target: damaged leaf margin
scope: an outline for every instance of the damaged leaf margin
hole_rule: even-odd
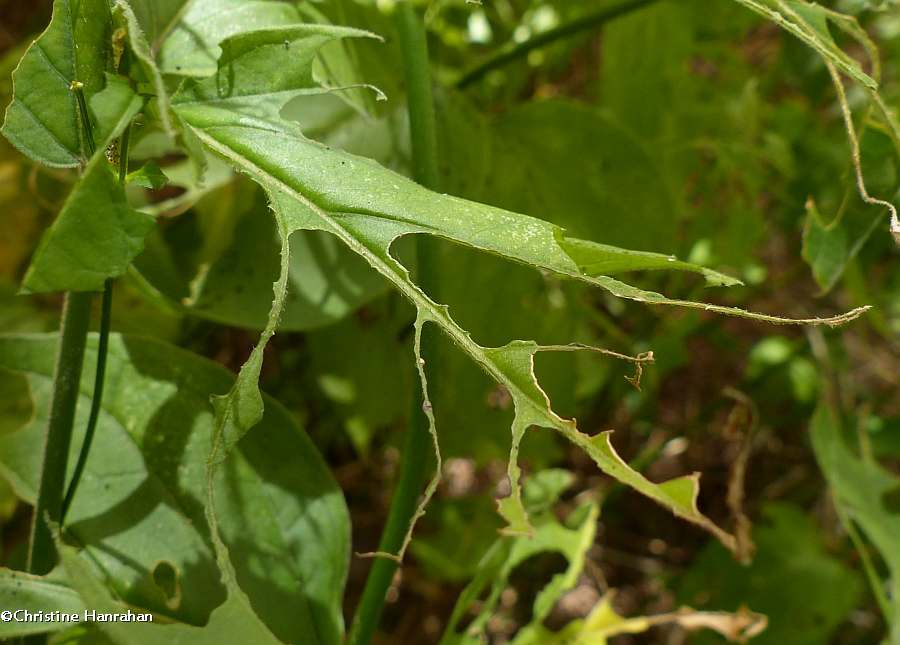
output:
[[[244,91],[253,84],[236,77],[228,90],[241,92],[241,111],[220,94],[207,101],[175,96],[174,111],[201,143],[266,189],[282,241],[281,269],[267,325],[231,392],[214,400],[217,413],[215,441],[210,460],[210,478],[235,442],[259,420],[263,408],[257,384],[265,346],[275,332],[286,294],[290,233],[299,230],[317,230],[333,234],[386,278],[416,307],[416,356],[423,388],[427,388],[418,347],[425,323],[434,323],[493,379],[508,389],[515,404],[509,471],[512,494],[500,502],[500,512],[509,524],[506,531],[517,535],[532,531],[521,498],[518,447],[527,429],[535,425],[556,430],[586,451],[602,470],[713,534],[728,548],[734,549],[735,539],[703,515],[697,507],[700,475],[694,474],[655,484],[628,466],[614,451],[607,432],[593,438],[579,431],[574,421],[557,416],[533,373],[533,357],[539,351],[571,351],[584,348],[572,346],[543,347],[531,341],[514,341],[498,349],[481,347],[452,318],[447,307],[432,300],[412,280],[406,268],[390,254],[396,239],[411,234],[429,234],[603,288],[613,295],[645,303],[677,305],[782,324],[843,324],[864,313],[866,306],[835,317],[794,320],[724,306],[674,299],[634,287],[597,271],[612,273],[640,270],[671,269],[700,273],[712,284],[733,285],[739,282],[722,274],[660,254],[630,251],[567,237],[562,229],[547,222],[447,195],[433,193],[367,159],[344,153],[305,138],[293,124],[256,117],[260,112],[272,117],[271,102],[292,93],[314,93],[313,86],[274,88],[262,95]],[[271,64],[286,65],[297,59],[307,66],[314,57],[301,57],[293,44],[288,60],[273,60]],[[436,432],[426,392],[424,409],[440,461]],[[256,37],[251,33],[240,37],[247,46],[243,56],[253,56]],[[437,472],[415,516],[419,517],[437,484]],[[320,47],[323,39],[297,39],[297,47]],[[237,72],[240,57],[231,57],[227,63]],[[334,36],[360,35],[335,28]],[[394,558],[401,558],[410,538],[408,533],[404,546]],[[272,44],[262,37],[263,47]]]

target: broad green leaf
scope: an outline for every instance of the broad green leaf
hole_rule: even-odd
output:
[[[121,623],[116,621],[98,622],[99,628],[115,643],[122,645],[213,645],[226,642],[276,645],[280,642],[254,612],[248,598],[237,588],[229,585],[227,600],[210,614],[208,622],[203,627],[181,624],[155,624],[151,622],[137,622]],[[60,543],[58,547],[64,567],[72,584],[88,607],[100,613],[123,613],[123,607],[114,598],[98,576],[73,547]]]
[[[786,504],[773,504],[765,508],[753,531],[753,541],[757,548],[752,562],[749,566],[740,565],[722,546],[711,544],[703,550],[683,577],[675,580],[679,601],[701,609],[736,611],[747,604],[768,617],[768,629],[753,641],[754,645],[815,645],[830,641],[834,631],[859,602],[862,589],[860,576],[829,551],[822,532],[811,515],[801,508]],[[697,644],[718,642],[718,639],[697,635]]]
[[[217,61],[221,53],[220,42],[242,32],[282,26],[302,21],[297,7],[289,2],[262,0],[193,0],[188,6],[186,11],[164,42],[159,52],[159,65],[164,74],[194,77],[212,76],[217,70]]]
[[[654,4],[610,23],[604,31],[602,44],[600,104],[645,141],[652,142],[656,156],[667,149],[665,138],[684,109],[685,98],[693,79],[681,72],[685,63],[690,56],[697,25],[691,13],[696,2],[663,3]],[[670,212],[659,216],[660,225],[671,238],[677,229]]]
[[[31,612],[43,611],[47,613],[57,611],[65,613],[82,615],[85,606],[79,595],[66,584],[64,574],[57,570],[44,577],[29,574],[0,567],[0,607],[9,611],[24,610]],[[40,633],[47,631],[46,622],[17,620],[14,615],[11,621],[0,621],[0,640]],[[68,624],[61,624],[59,628],[66,628]]]
[[[201,625],[226,596],[205,516],[208,487],[205,467],[215,418],[207,400],[210,392],[227,390],[234,377],[213,363],[158,341],[114,335],[111,339],[102,412],[90,457],[64,531],[85,548],[85,556],[111,584],[112,592],[123,601],[190,624]],[[219,531],[232,554],[235,571],[225,586],[230,590],[235,578],[268,628],[283,641],[333,643],[342,633],[341,601],[349,554],[349,522],[343,498],[316,449],[285,409],[268,399],[260,430],[239,444],[220,476],[213,480]],[[51,393],[56,335],[0,337],[0,377],[8,370],[27,377],[36,416],[24,427],[0,429],[0,471],[24,501],[35,500],[43,431]],[[89,410],[91,379],[84,376],[69,464],[73,466]],[[173,569],[180,592],[172,596],[154,580],[161,562]],[[96,337],[90,339],[84,372],[92,375],[96,358]]]
[[[734,540],[700,513],[696,505],[699,479],[694,475],[659,484],[648,481],[621,460],[612,447],[608,433],[593,437],[580,433],[574,421],[558,417],[533,374],[533,359],[539,351],[575,351],[580,347],[542,347],[530,341],[514,341],[502,347],[482,348],[453,320],[448,310],[420,290],[404,267],[390,253],[395,240],[409,234],[430,234],[602,288],[614,295],[648,303],[672,304],[780,323],[838,324],[859,316],[864,308],[833,318],[796,321],[744,311],[740,309],[673,299],[626,284],[608,275],[592,274],[586,268],[602,266],[620,271],[658,268],[662,262],[704,275],[709,280],[726,284],[733,281],[718,273],[657,254],[632,252],[567,237],[562,229],[544,221],[427,190],[373,162],[308,140],[290,124],[265,120],[239,112],[234,98],[226,110],[227,94],[205,103],[179,101],[174,109],[203,144],[266,188],[283,241],[281,267],[269,322],[230,395],[218,401],[217,454],[224,454],[258,419],[262,409],[257,384],[265,345],[274,332],[286,295],[289,260],[289,236],[295,230],[319,230],[333,235],[363,258],[416,306],[416,338],[426,323],[436,323],[463,352],[509,392],[515,408],[509,468],[512,496],[501,501],[500,510],[515,534],[530,531],[520,498],[518,448],[526,430],[533,425],[554,429],[585,450],[604,471],[671,509],[674,513],[709,530],[727,545]],[[308,61],[293,47],[288,57],[262,39],[273,69],[289,65],[292,60]],[[276,86],[260,96],[245,94],[239,99],[253,113],[268,107]],[[263,64],[251,50],[241,52],[257,74]],[[253,88],[254,80],[237,78],[230,80],[228,88]],[[226,62],[234,72],[240,71],[239,58],[231,57]],[[274,78],[292,78],[292,74],[281,70]],[[242,42],[253,43],[255,38],[247,34]],[[317,47],[314,39],[305,46]]]
[[[23,280],[22,291],[28,293],[59,291],[101,291],[106,278],[122,276],[132,260],[142,249],[144,238],[154,225],[154,218],[130,209],[124,192],[106,159],[105,150],[108,144],[124,130],[141,108],[143,102],[122,78],[107,74],[105,88],[90,98],[90,108],[98,125],[94,134],[98,150],[68,197],[55,222],[44,234]]]
[[[124,192],[101,150],[96,155],[71,193],[57,219],[44,235],[23,281],[22,289],[25,294],[56,291],[101,291],[106,279],[123,275],[131,261],[143,248],[144,238],[156,223],[153,217],[134,210],[128,205]]]
[[[536,100],[512,107],[501,115],[486,117],[464,101],[462,96],[449,94],[439,97],[438,110],[441,159],[445,184],[453,194],[518,212],[540,212],[572,236],[601,239],[608,244],[647,250],[675,250],[677,241],[678,211],[664,176],[650,152],[651,148],[620,124],[621,118],[579,102],[562,99]],[[663,268],[671,268],[669,260],[655,256]],[[616,271],[598,265],[595,272]],[[647,191],[647,185],[658,187]],[[648,133],[641,131],[647,142]]]
[[[860,528],[877,550],[888,569],[888,578],[884,583],[884,589],[875,589],[876,596],[883,601],[882,609],[886,612],[885,619],[889,627],[888,642],[900,642],[900,543],[897,538],[900,533],[900,516],[895,503],[897,493],[900,488],[900,479],[873,460],[860,457],[850,447],[836,412],[826,402],[819,406],[811,422],[810,431],[816,459],[834,495],[835,503],[848,520]],[[879,587],[882,581],[873,581]]]
[[[0,132],[22,153],[43,164],[55,167],[72,167],[82,163],[89,148],[83,143],[76,99],[69,86],[75,81],[82,83],[86,97],[90,98],[102,89],[108,61],[111,33],[108,0],[54,0],[52,19],[48,27],[28,49],[13,74],[14,94]]]

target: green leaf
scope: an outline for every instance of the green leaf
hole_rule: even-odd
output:
[[[31,612],[59,612],[82,615],[85,606],[78,594],[64,583],[64,573],[57,570],[44,577],[29,574],[0,567],[0,607],[9,611],[24,610]],[[40,621],[14,620],[8,621],[0,621],[0,638],[5,640],[47,631],[47,623]],[[62,623],[58,628],[66,628],[68,624]]]
[[[654,161],[647,146],[620,124],[620,119],[583,103],[561,99],[532,101],[512,107],[501,115],[488,119],[455,95],[444,96],[439,104],[442,164],[453,194],[523,213],[541,212],[572,236],[601,239],[608,244],[647,250],[674,250],[677,238],[678,211],[658,164]],[[585,268],[594,273],[617,272],[615,265]],[[672,268],[669,259],[654,256],[663,268]],[[572,255],[579,253],[577,247],[570,249]],[[647,191],[647,185],[658,187]]]
[[[137,170],[130,172],[126,175],[126,183],[130,183],[147,189],[158,190],[164,187],[168,183],[169,179],[159,166],[154,162],[150,161]]]
[[[113,335],[110,340],[106,388],[95,442],[67,521],[66,532],[85,547],[85,555],[111,583],[113,593],[124,602],[191,624],[202,625],[226,596],[205,516],[207,489],[206,464],[214,422],[208,392],[225,391],[235,378],[218,365],[158,341]],[[349,557],[349,519],[343,497],[314,446],[285,409],[268,399],[260,430],[239,444],[223,473],[213,481],[220,534],[232,554],[236,579],[249,596],[254,609],[278,638],[288,642],[336,642],[342,631],[341,598]],[[23,428],[0,428],[0,471],[25,501],[34,502],[39,474],[40,447],[50,398],[56,335],[0,337],[0,376],[7,370],[26,375],[37,415]],[[73,466],[88,414],[97,337],[90,338],[69,464]],[[173,595],[157,583],[160,562],[174,570],[180,592]],[[235,602],[233,591],[228,591],[229,603]]]
[[[853,209],[849,212],[835,217],[832,222],[825,222],[814,201],[809,200],[806,205],[806,214],[803,233],[802,257],[809,265],[822,293],[826,293],[832,289],[843,274],[848,263],[857,255],[871,235],[883,220],[883,215],[880,211],[873,214]]]
[[[265,345],[273,334],[285,299],[289,264],[289,236],[295,230],[317,230],[332,234],[371,265],[413,303],[417,310],[416,337],[426,323],[435,323],[465,353],[510,393],[515,409],[509,467],[512,495],[501,502],[501,513],[510,521],[509,532],[521,533],[530,531],[520,499],[518,449],[525,432],[531,425],[555,429],[584,450],[607,473],[671,509],[676,514],[703,527],[730,546],[734,539],[710,522],[697,508],[698,477],[694,475],[655,485],[630,468],[616,454],[606,433],[593,438],[578,431],[575,423],[556,415],[533,373],[534,355],[541,351],[576,351],[581,347],[542,347],[533,342],[515,341],[498,348],[481,347],[453,319],[447,309],[424,294],[390,252],[393,242],[408,234],[430,234],[560,275],[604,288],[612,294],[642,302],[679,305],[767,321],[837,324],[858,317],[864,308],[833,318],[796,321],[720,306],[673,299],[625,284],[607,275],[590,274],[582,267],[603,266],[622,271],[658,268],[664,261],[679,270],[690,270],[728,283],[729,279],[702,267],[675,261],[659,254],[637,253],[567,237],[562,229],[544,221],[446,195],[433,193],[367,159],[337,151],[306,139],[291,124],[261,119],[236,111],[244,106],[253,114],[272,110],[273,93],[254,94],[255,80],[229,77],[229,93],[206,102],[180,101],[174,109],[200,141],[266,189],[282,236],[282,266],[268,325],[228,397],[218,400],[220,449],[223,455],[258,419],[262,408],[257,385]],[[321,44],[320,37],[298,42],[287,56],[264,36],[247,35],[239,42],[264,48],[268,58],[259,58],[257,50],[239,46],[224,62],[236,74],[246,67],[259,75],[268,63],[276,79],[308,78],[302,70],[290,72],[281,69],[296,60],[307,66],[312,58],[297,51],[301,46],[315,48]],[[242,94],[238,100],[229,96],[234,90]]]
[[[280,111],[288,100],[304,93],[319,94],[324,90],[313,76],[313,64],[321,48],[331,42],[350,37],[376,37],[372,34],[351,28],[326,25],[301,24],[240,33],[222,41],[218,71],[214,76],[200,81],[187,80],[175,98],[174,103],[184,109],[196,104],[234,110],[257,117],[278,120]],[[290,57],[290,64],[278,65],[272,63],[286,57]]]
[[[258,330],[265,327],[271,299],[271,284],[278,277],[280,243],[278,231],[270,216],[264,193],[252,182],[241,179],[202,198],[190,213],[183,215],[150,243],[150,248],[136,260],[135,265],[150,285],[166,298],[169,304],[191,315],[231,325]],[[367,264],[333,237],[322,232],[298,231],[292,235],[293,252],[290,259],[288,291],[280,322],[280,329],[295,331],[318,328],[335,323],[386,289],[384,281],[370,270]],[[207,181],[215,180],[210,172]]]
[[[753,531],[753,541],[757,548],[752,562],[749,566],[740,565],[722,546],[711,544],[702,551],[689,570],[677,583],[678,601],[700,608],[736,611],[743,605],[749,605],[769,618],[768,630],[753,640],[754,645],[778,645],[785,642],[794,645],[814,645],[831,641],[832,634],[859,602],[862,589],[860,577],[827,549],[822,530],[806,510],[787,504],[773,504],[764,508],[761,519]],[[715,639],[697,636],[697,644],[719,642]]]
[[[101,150],[97,153],[68,198],[55,222],[45,233],[33,257],[22,286],[23,293],[34,293],[58,291],[101,291],[106,279],[122,275],[143,248],[145,235],[156,225],[154,218],[130,208],[124,192]]]
[[[217,70],[217,60],[221,53],[220,42],[242,32],[303,22],[296,6],[288,2],[261,0],[193,0],[187,7],[186,11],[164,42],[159,52],[159,65],[163,74],[196,77],[212,76]]]
[[[881,591],[881,581],[873,580],[875,595],[881,602],[890,633],[889,642],[900,641],[900,542],[896,539],[900,532],[900,514],[894,501],[900,486],[900,479],[873,460],[861,458],[850,448],[836,412],[826,402],[818,408],[811,422],[810,433],[817,461],[834,495],[835,503],[848,520],[859,527],[879,552],[890,574]]]
[[[150,622],[136,622],[122,623],[117,621],[97,622],[100,629],[119,645],[160,645],[171,644],[212,645],[225,642],[256,643],[263,645],[276,645],[280,642],[254,612],[247,597],[237,589],[230,586],[227,600],[212,612],[207,623],[203,627],[181,624],[154,624]],[[98,576],[73,547],[59,543],[58,547],[64,567],[73,586],[78,592],[85,604],[98,613],[122,614],[124,609],[113,597]]]
[[[82,141],[76,99],[69,87],[73,81],[81,82],[88,100],[102,88],[110,49],[110,14],[107,0],[54,0],[52,19],[48,27],[28,49],[13,74],[14,94],[0,132],[20,151],[34,160],[52,167],[74,167],[84,160],[88,148]]]
[[[88,102],[94,125],[94,133],[97,149],[104,149],[111,144],[113,139],[118,136],[137,114],[143,106],[143,100],[132,89],[128,81],[122,77],[106,73],[105,78],[106,84],[102,90],[90,98]]]

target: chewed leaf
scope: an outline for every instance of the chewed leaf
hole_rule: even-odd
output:
[[[534,343],[517,341],[501,348],[483,350],[492,363],[500,369],[515,405],[516,418],[513,424],[513,445],[510,456],[509,475],[512,493],[501,502],[501,513],[512,525],[507,529],[513,533],[528,532],[528,526],[524,523],[525,511],[518,491],[519,469],[516,463],[519,443],[527,427],[534,425],[555,429],[584,450],[604,472],[670,509],[673,513],[706,529],[731,550],[735,547],[734,537],[723,531],[702,514],[696,506],[699,492],[699,474],[676,478],[660,484],[652,483],[630,467],[617,454],[610,441],[611,431],[592,437],[578,431],[574,421],[563,419],[553,412],[548,398],[541,388],[534,374],[534,357],[537,352],[552,349],[584,349],[579,347],[543,348]],[[642,358],[633,358],[637,365],[641,364]]]
[[[459,597],[441,641],[441,645],[459,645],[483,642],[487,625],[497,609],[503,590],[508,586],[510,577],[521,564],[542,553],[555,553],[566,559],[567,565],[564,571],[553,576],[534,598],[531,623],[520,631],[517,638],[545,620],[560,597],[575,586],[584,567],[590,549],[595,541],[599,508],[597,503],[592,501],[582,504],[568,515],[564,521],[557,519],[550,508],[555,499],[551,498],[544,509],[531,507],[535,517],[535,526],[529,537],[503,535],[492,545],[479,565],[476,575]],[[547,478],[555,475],[554,471],[542,471],[526,484],[526,496],[531,497],[535,487],[542,485]],[[461,618],[477,608],[477,613],[463,634],[456,631]],[[475,604],[480,597],[484,601]]]
[[[566,237],[563,230],[549,222],[455,197],[434,193],[368,159],[337,151],[305,138],[296,128],[272,115],[273,101],[279,95],[264,93],[253,77],[266,71],[284,83],[276,86],[284,94],[318,90],[309,84],[313,53],[327,40],[314,29],[243,33],[224,46],[220,69],[228,72],[191,86],[179,95],[174,111],[203,145],[260,184],[268,193],[283,241],[295,230],[319,230],[333,235],[383,276],[417,308],[417,337],[425,323],[435,323],[452,341],[512,396],[515,406],[509,469],[511,495],[500,507],[514,534],[531,532],[519,489],[518,447],[529,426],[553,428],[587,451],[602,470],[671,509],[674,513],[707,529],[732,549],[735,540],[704,517],[696,507],[698,487],[696,475],[656,485],[628,467],[614,452],[606,435],[594,439],[578,431],[574,422],[556,416],[533,374],[533,355],[543,349],[533,342],[517,341],[496,349],[479,346],[453,319],[447,308],[428,297],[411,278],[406,268],[391,255],[392,243],[408,234],[430,234],[562,276],[602,287],[615,295],[643,302],[673,304],[780,323],[839,324],[862,314],[863,308],[834,318],[794,320],[748,312],[740,309],[665,298],[660,294],[644,291],[597,272],[670,269],[697,272],[716,284],[736,284],[734,280],[705,268],[652,253],[641,253]],[[261,414],[257,384],[263,347],[273,332],[283,302],[286,271],[283,257],[282,277],[276,285],[276,295],[268,325],[230,395],[217,401],[217,441],[211,464],[220,462],[230,445],[252,426]],[[288,55],[283,46],[272,46],[274,34],[289,33],[295,39]],[[354,31],[326,29],[328,38],[360,35]]]
[[[114,621],[98,622],[99,628],[115,642],[124,645],[161,645],[181,642],[188,643],[208,644],[228,642],[257,643],[264,645],[276,645],[280,642],[254,612],[246,595],[234,584],[227,584],[228,599],[211,613],[208,623],[201,627],[181,623],[149,622],[124,622]],[[69,580],[87,607],[99,613],[120,614],[126,612],[126,607],[114,599],[94,570],[80,557],[74,548],[58,541],[57,547]]]
[[[581,271],[589,276],[607,275],[638,270],[680,270],[701,273],[711,286],[734,286],[743,284],[740,280],[710,269],[678,260],[674,257],[656,253],[628,250],[583,240],[562,236],[559,240],[560,245],[576,263]]]
[[[889,229],[896,242],[900,245],[900,219],[896,206],[887,200],[870,196],[867,190],[861,167],[859,142],[840,72],[864,85],[874,107],[880,112],[896,148],[900,153],[900,125],[879,93],[881,66],[877,47],[855,18],[805,0],[735,0],[741,4],[772,21],[797,37],[820,54],[831,76],[837,94],[851,149],[851,159],[855,170],[858,192],[864,202],[886,208],[890,214]],[[835,41],[830,30],[830,24],[848,35],[865,51],[870,60],[872,75],[865,73],[860,63],[845,52]]]
[[[106,0],[55,0],[51,22],[45,31],[31,44],[13,74],[14,95],[7,109],[1,132],[20,151],[36,161],[52,167],[74,167],[83,161],[89,148],[82,143],[75,97],[69,88],[73,80],[82,83],[86,97],[90,98],[103,87],[103,75],[106,66],[105,53],[109,36],[109,8]]]

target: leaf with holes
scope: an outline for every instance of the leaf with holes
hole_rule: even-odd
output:
[[[332,234],[366,261],[416,306],[416,358],[424,385],[418,342],[425,324],[434,323],[465,353],[511,394],[515,410],[508,474],[513,493],[500,502],[500,511],[509,523],[508,531],[519,534],[531,531],[521,499],[517,458],[520,441],[530,426],[553,428],[587,452],[601,469],[672,510],[675,514],[705,528],[728,546],[734,539],[715,525],[697,509],[698,475],[691,475],[656,485],[627,466],[615,453],[608,432],[593,438],[577,430],[575,422],[558,417],[534,376],[533,356],[542,351],[573,351],[577,347],[543,347],[529,341],[514,341],[502,347],[488,348],[478,345],[453,319],[448,310],[424,293],[390,251],[396,239],[412,234],[434,235],[565,277],[596,285],[617,296],[652,304],[671,304],[779,323],[839,324],[859,316],[865,309],[858,309],[838,317],[795,321],[729,307],[673,299],[629,285],[611,276],[628,271],[668,269],[699,273],[711,284],[734,285],[737,281],[714,271],[659,254],[626,250],[568,237],[562,229],[544,221],[446,195],[433,193],[369,160],[334,150],[305,138],[296,126],[274,118],[278,104],[296,95],[317,91],[310,72],[314,51],[330,38],[364,35],[344,29],[312,26],[242,34],[222,43],[224,53],[218,76],[186,88],[174,99],[175,112],[203,144],[266,189],[282,239],[282,267],[267,327],[230,393],[217,401],[218,423],[215,456],[220,457],[255,424],[263,411],[257,384],[265,345],[274,333],[286,295],[290,253],[289,236],[296,230],[314,230]],[[290,50],[276,44],[292,36]],[[273,81],[261,87],[258,78],[264,74]],[[426,397],[426,413],[431,418],[431,405]]]
[[[111,584],[112,591],[123,601],[193,625],[203,625],[226,597],[203,510],[207,496],[206,461],[214,421],[207,393],[227,389],[234,377],[217,365],[159,341],[113,335],[108,356],[108,380],[95,442],[78,493],[67,519],[66,532],[84,546],[84,555]],[[248,437],[234,453],[223,476],[214,480],[219,530],[233,557],[235,574],[258,615],[280,639],[290,642],[334,642],[342,632],[341,596],[349,558],[349,522],[343,498],[316,449],[284,408],[268,399],[260,433]],[[0,428],[0,471],[22,499],[32,503],[37,493],[41,445],[51,389],[55,335],[0,337],[0,379],[25,376],[36,415],[22,426]],[[73,466],[87,417],[97,342],[92,337],[84,370],[69,468]]]

